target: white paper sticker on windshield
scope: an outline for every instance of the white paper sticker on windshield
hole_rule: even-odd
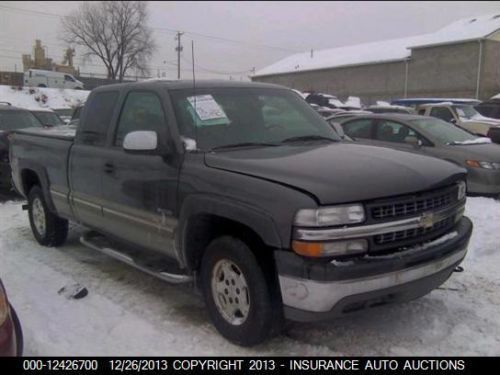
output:
[[[190,104],[195,110],[199,118],[203,121],[219,119],[223,119],[227,121],[227,116],[223,110],[211,95],[200,95],[198,96],[193,96],[187,98]]]

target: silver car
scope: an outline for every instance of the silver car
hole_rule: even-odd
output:
[[[432,117],[400,114],[389,114],[379,115],[375,114],[351,117],[346,119],[333,119],[329,121],[336,128],[341,125],[347,139],[373,145],[398,149],[431,156],[443,159],[466,168],[468,172],[467,187],[469,193],[475,194],[500,196],[500,145],[492,143],[490,139],[476,136],[457,126]]]

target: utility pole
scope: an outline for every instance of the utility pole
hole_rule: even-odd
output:
[[[181,44],[181,36],[185,33],[181,32],[177,32],[176,35],[175,39],[178,41],[177,47],[175,49],[177,53],[178,61],[177,67],[178,69],[178,77],[179,81],[181,77],[180,72],[180,55],[183,48]]]

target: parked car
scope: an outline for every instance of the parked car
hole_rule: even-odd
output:
[[[372,112],[367,111],[363,110],[359,110],[355,111],[356,110],[353,110],[349,111],[343,111],[335,113],[330,116],[326,117],[326,120],[330,122],[331,120],[338,119],[336,120],[350,118],[362,115],[368,115],[372,113]]]
[[[69,124],[70,120],[71,121],[74,110],[73,108],[54,108],[53,111],[56,112],[61,119],[65,124]]]
[[[0,278],[0,357],[13,356],[21,356],[23,351],[23,335],[21,325],[17,315],[14,309],[9,302],[3,283]]]
[[[363,110],[368,111],[374,113],[396,113],[413,114],[414,112],[410,107],[400,106],[390,105],[386,106],[380,105],[372,105],[367,107]]]
[[[68,124],[68,125],[77,127],[79,125],[81,112],[83,107],[83,105],[78,105],[80,106],[75,107],[72,114],[71,118]]]
[[[9,159],[9,138],[12,131],[16,129],[32,127],[41,127],[41,125],[34,115],[27,110],[13,106],[8,103],[4,102],[4,104],[0,104],[0,191],[8,191],[12,189],[11,169]]]
[[[83,89],[84,85],[81,81],[77,80],[74,76],[70,74],[52,71],[32,69],[30,69],[24,73],[24,86],[37,87],[61,88],[76,89]]]
[[[468,131],[481,136],[489,137],[491,128],[493,133],[496,128],[500,128],[500,120],[484,117],[477,112],[472,105],[464,104],[454,104],[450,102],[442,102],[444,103],[426,104],[417,107],[418,114],[422,115],[435,117],[447,122],[455,124],[463,128]]]
[[[474,108],[482,115],[486,117],[498,119],[500,119],[500,94],[497,94],[488,100],[480,103],[476,105],[475,106]]]
[[[408,107],[415,108],[420,105],[437,103],[448,102],[455,104],[476,105],[480,103],[481,101],[475,99],[461,98],[407,98],[403,99],[396,99],[391,101],[390,105],[396,105]]]
[[[56,112],[52,110],[43,108],[37,108],[33,109],[29,109],[29,110],[37,119],[43,126],[59,126],[64,124],[63,120],[62,120]]]
[[[332,95],[320,93],[311,93],[304,99],[309,103],[315,104],[321,107],[334,108],[340,108],[345,105],[336,97]]]
[[[478,137],[456,126],[432,117],[400,114],[386,114],[384,115],[375,115],[359,116],[347,119],[341,122],[344,132],[353,139],[367,144],[392,148],[435,157],[449,161],[467,169],[467,192],[477,194],[498,196],[500,192],[500,145],[494,144],[487,138]]]
[[[219,332],[231,342],[244,346],[254,345],[279,332],[284,318],[302,321],[321,320],[368,307],[417,298],[441,285],[465,257],[473,223],[463,215],[465,200],[465,169],[439,159],[383,148],[342,142],[328,124],[292,90],[276,85],[227,81],[198,81],[194,89],[192,81],[153,81],[102,86],[93,90],[83,108],[76,136],[57,128],[15,132],[12,142],[12,163],[15,187],[28,199],[28,216],[35,239],[43,246],[62,246],[68,234],[68,221],[77,221],[90,229],[81,238],[83,244],[162,279],[177,283],[196,282],[205,300],[209,316]]]

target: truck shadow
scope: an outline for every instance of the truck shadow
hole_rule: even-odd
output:
[[[25,199],[14,191],[4,191],[0,190],[0,203],[4,203],[8,201],[21,201]]]

